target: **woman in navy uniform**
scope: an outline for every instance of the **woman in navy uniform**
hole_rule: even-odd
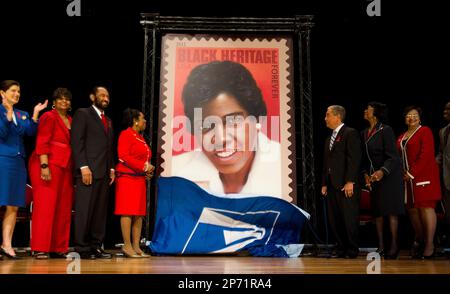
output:
[[[17,212],[19,207],[25,207],[25,192],[27,175],[25,165],[25,154],[23,140],[24,135],[34,136],[36,132],[39,112],[47,107],[47,99],[43,104],[39,103],[34,107],[34,111],[31,118],[27,112],[13,108],[19,102],[20,94],[20,84],[12,80],[5,80],[0,83],[0,92],[2,99],[2,103],[0,106],[0,206],[6,206],[6,210],[3,221],[2,228],[2,232],[3,242],[0,249],[1,254],[12,259],[18,259],[12,247],[12,238],[16,221]]]

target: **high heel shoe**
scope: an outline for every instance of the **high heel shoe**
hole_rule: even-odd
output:
[[[59,252],[50,252],[49,255],[50,258],[55,259],[67,259],[68,254],[67,253]]]
[[[33,254],[33,257],[38,260],[48,260],[50,256],[48,252],[37,252]]]
[[[139,257],[144,258],[149,258],[150,256],[151,255],[147,254],[143,251],[142,251],[140,247],[133,247],[133,249]],[[138,250],[134,249],[137,248],[138,248]]]
[[[140,254],[139,253],[140,257],[144,258],[148,258],[152,256],[148,254],[147,254],[143,252]]]
[[[414,242],[411,249],[410,253],[412,258],[415,259],[422,259],[422,257],[424,246],[424,242],[418,241],[414,241]]]
[[[427,256],[422,254],[422,259],[428,259],[426,260],[434,259],[435,255],[436,251],[435,253],[435,248],[433,248],[433,251],[431,255]]]
[[[139,252],[135,250],[136,253],[139,257],[144,258],[149,258],[150,256],[151,255],[147,254],[143,251],[142,250]]]
[[[384,256],[385,254],[384,249],[382,249],[378,248],[375,252],[379,254],[380,256]]]
[[[12,255],[7,252],[6,251],[3,247],[0,247],[1,253],[3,255],[10,259],[15,260],[16,260],[20,259],[21,258],[16,255]]]
[[[397,249],[394,253],[391,253],[385,254],[384,259],[391,260],[397,259],[399,255],[399,251],[401,250]]]
[[[141,256],[135,253],[133,254],[131,254],[122,249],[121,250],[121,251],[124,255],[125,257],[130,258],[141,258]]]

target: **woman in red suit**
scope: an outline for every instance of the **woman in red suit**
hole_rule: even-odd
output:
[[[151,151],[141,133],[145,130],[146,122],[142,113],[134,109],[126,109],[124,112],[124,123],[128,128],[120,133],[118,144],[118,150],[119,162],[116,167],[116,200],[115,215],[121,215],[121,227],[124,244],[122,248],[123,253],[128,257],[149,257],[140,248],[140,242],[142,226],[142,219],[146,214],[146,178],[151,178],[154,168],[149,161],[151,157]]]
[[[434,140],[431,130],[425,126],[421,126],[421,116],[422,112],[420,108],[415,106],[410,106],[405,109],[405,122],[409,129],[397,139],[397,145],[402,154],[405,186],[405,199],[411,221],[415,231],[416,240],[414,243],[412,253],[413,257],[430,258],[434,256],[434,245],[433,240],[436,228],[436,215],[435,211],[436,203],[440,200],[441,194],[439,172],[438,166],[435,160],[434,149]]]
[[[57,88],[53,94],[53,109],[42,116],[39,122],[36,141],[36,147],[30,158],[29,165],[30,177],[33,188],[33,201],[32,222],[31,249],[34,253],[34,257],[38,259],[48,259],[50,255],[54,257],[65,257],[69,245],[71,214],[73,197],[72,166],[70,140],[71,118],[67,113],[71,108],[72,94],[65,88]]]

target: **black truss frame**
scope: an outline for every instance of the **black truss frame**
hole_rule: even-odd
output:
[[[300,116],[295,118],[296,124],[295,128],[296,132],[296,144],[297,194],[303,197],[297,197],[297,204],[303,208],[311,214],[313,225],[317,227],[314,157],[312,97],[311,80],[310,44],[311,30],[313,26],[313,16],[307,15],[300,15],[293,17],[198,17],[164,16],[154,13],[141,13],[141,21],[144,31],[144,48],[142,98],[142,111],[146,117],[150,117],[149,124],[145,137],[151,141],[152,151],[156,154],[157,131],[153,122],[159,118],[159,105],[155,105],[155,95],[160,91],[156,87],[159,82],[159,73],[160,45],[162,33],[191,33],[195,34],[206,33],[255,33],[274,34],[283,33],[292,35],[298,55],[294,57],[295,83],[294,81],[295,113]],[[155,198],[149,195],[154,195],[154,186],[148,181],[147,192],[147,211],[145,239],[150,240],[151,223],[156,203]],[[301,173],[298,172],[301,166]],[[155,155],[151,160],[155,160]]]

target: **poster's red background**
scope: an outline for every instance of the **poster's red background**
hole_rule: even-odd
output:
[[[279,142],[280,140],[279,135],[272,138],[271,133],[270,116],[279,116],[280,110],[280,103],[279,90],[277,95],[274,96],[272,92],[272,63],[240,63],[243,65],[250,71],[262,93],[267,109],[267,128],[263,126],[262,131],[264,133],[271,139]],[[176,50],[175,76],[174,107],[174,116],[184,116],[183,104],[181,98],[183,87],[191,70],[199,64],[207,63],[209,62],[195,62],[189,61],[179,62],[179,50],[187,50],[192,51],[208,49],[210,47],[178,47]],[[229,48],[225,47],[221,48],[214,47],[214,49],[220,50],[224,49],[241,50],[266,51],[268,50],[277,52],[276,56],[279,56],[278,49],[274,48]],[[191,136],[192,150],[197,147],[197,143],[194,137],[188,131],[184,130],[186,136]],[[178,155],[190,150],[185,150],[183,151],[172,151],[172,155]],[[173,134],[179,131],[179,127],[174,127],[171,134]],[[222,60],[219,53],[217,57],[218,62]],[[279,73],[278,75],[278,90],[279,88]],[[183,142],[176,142],[177,145]],[[277,60],[277,64],[279,65],[279,60]]]

